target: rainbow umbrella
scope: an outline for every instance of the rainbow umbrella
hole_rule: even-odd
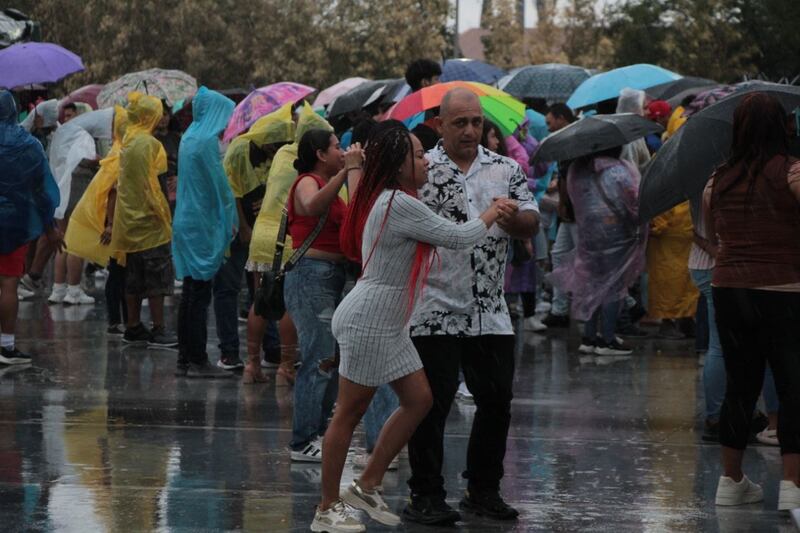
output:
[[[287,103],[296,103],[315,91],[315,88],[292,82],[279,82],[255,90],[237,105],[224,133],[223,141],[228,142],[238,135],[248,130],[259,118],[276,110]]]
[[[505,136],[511,135],[519,125],[525,121],[525,105],[505,92],[485,84],[474,82],[453,81],[453,82],[441,83],[424,88],[405,97],[390,111],[388,118],[404,121],[412,119],[417,115],[426,111],[440,106],[444,95],[451,90],[458,87],[464,88],[474,93],[479,97],[485,116],[498,125]]]

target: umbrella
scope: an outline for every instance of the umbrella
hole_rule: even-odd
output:
[[[551,63],[547,64],[528,66],[516,69],[497,83],[499,88],[518,98],[544,98],[549,104],[566,101],[579,85],[592,75],[586,68],[571,65]]]
[[[381,80],[379,81],[366,81],[338,96],[329,106],[327,115],[331,118],[350,112],[362,109],[370,100],[374,101],[381,97],[389,82],[394,80]]]
[[[573,109],[586,107],[604,100],[617,98],[621,90],[625,88],[644,90],[663,83],[680,79],[680,75],[657,66],[648,64],[635,64],[595,75],[585,80],[574,92],[566,103]]]
[[[224,133],[223,141],[228,142],[245,131],[261,117],[274,111],[287,103],[297,103],[316,90],[315,88],[292,82],[279,82],[255,90],[237,105]]]
[[[570,160],[614,147],[621,146],[652,133],[657,133],[663,131],[663,127],[656,123],[633,113],[623,113],[607,115],[598,114],[577,121],[550,135],[543,140],[534,156],[534,160],[538,162],[559,161]]]
[[[640,188],[640,213],[643,219],[649,219],[701,193],[714,170],[728,158],[732,137],[732,127],[734,110],[746,95],[755,92],[770,93],[779,99],[788,113],[800,106],[800,87],[763,82],[743,88],[691,116],[687,122],[664,144],[644,170]]]
[[[405,121],[422,112],[439,107],[445,94],[456,87],[466,88],[479,96],[484,114],[499,126],[504,135],[509,136],[525,119],[525,105],[503,91],[481,83],[456,81],[457,82],[440,83],[422,89],[409,95],[399,102],[390,112],[387,118]]]
[[[684,77],[679,79],[653,86],[645,91],[651,98],[659,100],[669,100],[682,93],[693,90],[697,93],[720,84],[712,80],[698,77]]]
[[[127,74],[106,85],[97,97],[97,104],[102,108],[117,105],[126,105],[128,93],[137,91],[164,99],[170,107],[179,100],[193,95],[197,90],[197,82],[193,77],[179,70],[151,69]]]
[[[72,92],[64,98],[59,101],[59,113],[60,121],[63,116],[63,108],[68,104],[81,102],[87,104],[95,110],[98,108],[97,101],[97,96],[104,86],[100,84],[91,84],[82,87]]]
[[[505,75],[504,71],[493,65],[476,60],[470,59],[452,59],[445,61],[440,78],[441,82],[460,81],[472,81],[489,84],[493,84]]]
[[[332,86],[320,92],[312,105],[315,108],[323,107],[328,105],[339,96],[369,80],[359,77],[354,77],[343,80]]]
[[[736,86],[728,85],[722,85],[697,94],[690,104],[686,108],[684,112],[684,116],[688,117],[709,106],[725,98],[737,90]]]
[[[85,68],[80,57],[66,49],[51,43],[28,42],[15,44],[4,49],[0,50],[0,87],[11,88],[38,83],[47,83],[56,82],[74,73],[83,71]]]

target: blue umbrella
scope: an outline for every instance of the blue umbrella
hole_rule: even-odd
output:
[[[66,49],[54,44],[49,43],[27,42],[12,45],[0,51],[0,86],[10,89],[15,87],[39,83],[51,83],[56,82],[71,74],[85,70],[80,57]]]
[[[504,71],[493,65],[476,60],[468,59],[453,59],[445,61],[440,79],[441,82],[458,81],[474,81],[489,84],[493,84],[505,75]]]
[[[591,77],[591,73],[586,68],[563,64],[543,64],[523,67],[514,70],[497,84],[499,88],[518,98],[543,98],[549,103],[562,102],[568,98],[582,82]]]
[[[604,100],[617,98],[621,90],[625,88],[644,90],[663,83],[680,79],[680,75],[660,67],[648,64],[637,64],[619,68],[593,76],[582,83],[567,101],[567,105],[573,109],[586,107]]]

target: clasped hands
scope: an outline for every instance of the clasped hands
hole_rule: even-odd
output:
[[[499,227],[507,231],[508,226],[513,220],[516,215],[519,211],[519,207],[517,201],[502,197],[493,199],[493,206],[497,211],[498,215],[497,224]]]

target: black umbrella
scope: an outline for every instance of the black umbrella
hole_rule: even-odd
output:
[[[664,144],[644,170],[640,188],[640,216],[644,219],[649,219],[689,199],[697,197],[703,190],[713,172],[728,157],[732,140],[732,127],[734,111],[744,97],[752,92],[766,92],[778,98],[788,114],[800,106],[800,87],[763,82],[749,85],[696,113]]]
[[[719,84],[713,80],[697,77],[684,77],[677,80],[671,81],[657,85],[646,90],[646,92],[651,98],[661,100],[668,100],[677,95],[688,90],[714,86]]]
[[[654,122],[632,113],[595,115],[577,121],[545,138],[534,155],[534,161],[538,162],[570,160],[614,147],[621,146],[652,133],[657,133],[663,131],[663,127]]]
[[[368,81],[352,89],[336,98],[328,110],[328,117],[333,118],[349,112],[361,110],[367,102],[372,103],[387,89],[387,86],[396,84],[396,80],[379,80],[377,81]]]

